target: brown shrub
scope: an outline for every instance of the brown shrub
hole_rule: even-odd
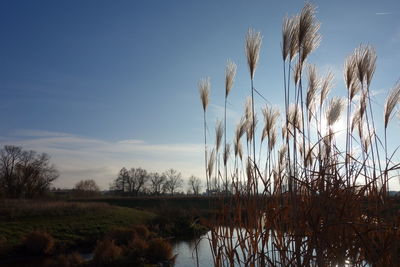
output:
[[[97,266],[101,266],[106,265],[119,258],[122,254],[122,248],[116,245],[114,240],[106,239],[98,242],[94,251],[94,256],[93,260],[96,265]]]
[[[25,248],[28,252],[29,253],[36,255],[46,255],[51,254],[55,244],[55,241],[51,235],[45,232],[35,231],[36,232],[32,232],[23,238],[23,244]]]
[[[127,248],[128,249],[130,254],[135,257],[137,258],[146,256],[145,255],[148,247],[148,243],[142,239],[138,238],[136,238],[130,242]]]
[[[130,242],[134,240],[137,235],[135,230],[133,229],[126,228],[122,227],[117,227],[119,228],[115,228],[108,233],[107,236],[108,239],[113,240],[115,241],[116,245],[120,246],[124,245],[125,246],[129,244]]]
[[[148,244],[148,248],[146,254],[148,260],[155,262],[167,260],[171,260],[173,251],[171,244],[165,240],[161,238],[155,238],[151,240],[150,240]]]
[[[133,227],[133,228],[137,235],[138,236],[144,240],[148,239],[149,235],[150,237],[150,232],[146,226],[142,225],[137,225]]]

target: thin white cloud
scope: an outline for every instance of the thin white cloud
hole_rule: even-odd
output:
[[[379,15],[390,15],[393,13],[391,12],[377,12],[374,14]]]
[[[21,135],[21,132],[15,131],[13,136],[0,137],[0,145],[14,145],[23,147],[26,150],[33,150],[48,153],[51,157],[51,162],[55,164],[60,173],[60,177],[56,181],[54,185],[58,187],[62,187],[71,188],[77,182],[82,179],[95,179],[102,189],[107,189],[110,183],[116,176],[119,170],[123,167],[142,167],[150,171],[162,172],[170,168],[176,169],[183,173],[184,177],[192,175],[203,177],[203,144],[153,144],[147,143],[141,140],[132,139],[113,142],[61,133],[44,132],[40,136],[40,132],[24,130],[27,135]]]

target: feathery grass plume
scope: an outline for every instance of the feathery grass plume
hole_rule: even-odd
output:
[[[225,97],[227,97],[228,96],[231,89],[232,89],[236,73],[237,66],[236,65],[233,61],[229,60],[228,59],[227,64],[225,70]]]
[[[367,133],[362,133],[362,137],[361,139],[362,143],[362,147],[365,153],[368,153],[369,148],[371,144],[371,139],[372,141],[371,135]],[[361,133],[364,130],[360,130]]]
[[[311,28],[307,37],[304,41],[302,45],[301,61],[305,63],[306,58],[316,49],[318,48],[321,41],[321,36],[318,32],[320,25],[321,24],[317,23]]]
[[[297,104],[292,104],[294,103],[290,104],[288,112],[288,119],[289,125],[290,127],[294,127],[298,129],[301,129],[302,123],[302,115],[300,106]]]
[[[247,122],[252,120],[252,101],[250,96],[249,95],[246,99],[245,106],[245,118]]]
[[[360,112],[360,108],[359,108],[355,110],[352,116],[351,129],[350,128],[351,132],[350,130],[351,134],[354,130],[355,126],[356,126],[360,123],[361,117]]]
[[[293,77],[295,85],[297,86],[301,77],[303,65],[302,62],[300,62],[298,61],[295,66],[294,70],[294,74]]]
[[[269,135],[271,131],[275,126],[278,118],[279,118],[279,110],[276,108],[271,107],[268,105],[266,105],[262,110],[262,111],[264,118],[264,127],[261,140],[263,141],[265,137]]]
[[[278,160],[279,164],[283,164],[285,160],[287,152],[288,151],[287,146],[286,144],[282,144],[279,150],[278,151]]]
[[[362,85],[364,81],[366,82],[368,87],[369,87],[373,75],[375,71],[376,65],[376,55],[375,51],[373,47],[369,45],[360,45],[359,47],[355,49],[355,53],[357,69],[357,76]]]
[[[306,108],[309,110],[308,119],[310,121],[315,111],[315,105],[317,96],[317,92],[320,85],[320,81],[317,75],[316,66],[313,64],[308,66],[308,86],[306,100]]]
[[[354,81],[356,79],[357,63],[355,54],[354,53],[351,55],[346,57],[345,63],[344,66],[344,78],[346,86],[346,88],[350,90],[351,89],[351,85]]]
[[[227,163],[230,153],[230,143],[228,143],[227,142],[226,147],[224,151],[223,157],[223,161],[225,166],[227,165]]]
[[[276,144],[277,138],[277,130],[275,126],[275,124],[270,130],[268,136],[268,147],[269,151],[272,151]]]
[[[333,86],[333,81],[334,77],[332,72],[329,70],[325,76],[322,80],[321,90],[320,99],[320,107],[322,107],[323,103],[324,102]]]
[[[298,15],[294,16],[290,19],[290,61],[292,61],[297,54],[299,50],[299,41],[298,37],[299,31],[299,22],[300,16]]]
[[[207,166],[208,172],[208,176],[211,180],[211,178],[213,171],[215,160],[215,149],[212,149],[211,154],[208,160],[208,168]]]
[[[221,120],[217,120],[215,130],[216,142],[215,140],[216,146],[216,151],[218,152],[220,147],[223,135],[223,125]]]
[[[313,154],[313,147],[310,148],[309,146],[306,147],[305,156],[305,167],[307,167],[312,166],[314,158],[315,158]]]
[[[400,99],[400,82],[397,82],[393,89],[390,92],[386,100],[384,108],[384,124],[385,130],[387,127],[392,113],[395,107],[399,101]]]
[[[331,126],[336,123],[339,119],[342,111],[344,107],[344,102],[342,98],[335,97],[333,98],[332,98],[329,104],[326,115],[327,122],[328,126]]]
[[[304,40],[308,38],[309,36],[310,30],[312,30],[313,26],[315,23],[315,17],[316,7],[314,6],[310,3],[306,3],[306,5],[302,8],[299,19],[299,26],[298,35],[299,45],[303,45]]]
[[[247,125],[246,129],[247,137],[247,141],[249,141],[253,140],[253,134],[255,131],[258,121],[257,114],[254,114],[254,123],[253,120],[253,116],[251,116],[247,118]]]
[[[361,87],[360,83],[356,78],[350,85],[349,94],[350,92],[350,100],[351,102],[358,93],[361,89]]]
[[[363,118],[366,110],[367,102],[367,90],[365,90],[361,92],[360,102],[359,109],[360,117]]]
[[[210,78],[206,77],[208,78],[201,79],[198,83],[199,90],[200,96],[202,102],[203,110],[205,111],[207,108],[209,101],[210,83]]]
[[[250,28],[247,33],[246,35],[245,50],[249,69],[251,78],[252,79],[254,78],[254,74],[258,63],[260,50],[262,42],[262,37],[260,32],[256,32],[255,30]]]
[[[236,158],[242,148],[240,141],[241,138],[246,131],[247,127],[248,127],[247,122],[245,117],[242,117],[239,123],[237,124],[235,132],[234,142],[234,152]]]
[[[290,51],[290,45],[291,23],[291,19],[286,15],[284,18],[282,25],[282,56],[284,61],[286,61],[287,58]]]

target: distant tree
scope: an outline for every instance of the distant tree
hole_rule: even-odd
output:
[[[54,166],[50,164],[48,155],[44,153],[40,154],[34,151],[23,151],[21,147],[7,145],[0,150],[0,191],[3,196],[16,198],[23,197],[30,198],[35,197],[49,191],[51,184],[58,177],[58,173]]]
[[[124,167],[119,171],[119,173],[117,177],[114,181],[110,188],[113,190],[120,191],[124,192],[126,189],[128,183],[127,183],[129,179],[129,174],[128,170]]]
[[[150,179],[150,191],[152,194],[159,195],[162,193],[163,186],[166,180],[166,178],[164,175],[160,175],[160,174],[156,172],[157,173],[152,173],[149,175]]]
[[[129,191],[130,192],[137,196],[142,189],[143,189],[149,178],[147,171],[141,168],[131,168],[129,171],[129,177],[127,182]]]
[[[183,180],[180,173],[173,169],[170,169],[163,173],[166,178],[166,182],[164,184],[163,188],[165,192],[169,192],[171,195],[175,195],[174,194],[179,187],[180,189],[183,185]]]
[[[202,187],[202,184],[200,178],[196,177],[192,175],[189,179],[188,181],[188,185],[190,190],[193,191],[193,194],[197,195],[199,194]]]
[[[76,184],[74,187],[74,193],[79,196],[92,196],[98,194],[100,190],[98,186],[94,180],[93,179],[89,179],[87,180],[82,180],[77,183]]]

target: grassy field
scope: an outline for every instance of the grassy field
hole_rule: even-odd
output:
[[[58,248],[68,247],[90,245],[103,236],[110,229],[116,227],[122,227],[146,223],[155,217],[154,213],[148,212],[126,207],[113,206],[106,203],[51,201],[41,201],[5,200],[0,202],[0,235],[5,238],[8,245],[12,246],[16,246],[20,244],[23,237],[29,233],[38,230],[48,232],[56,239]]]

